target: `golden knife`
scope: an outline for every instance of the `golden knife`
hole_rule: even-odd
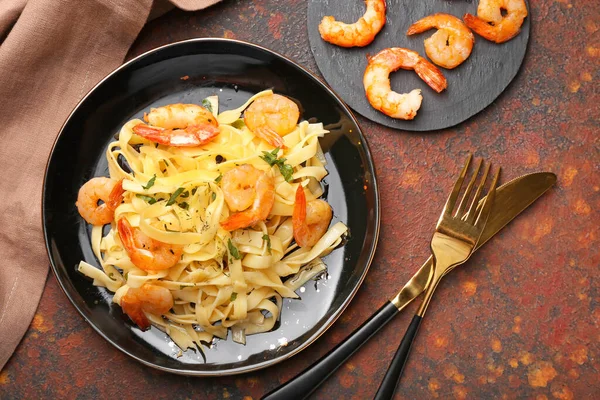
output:
[[[433,257],[429,258],[397,294],[343,341],[328,353],[293,379],[262,397],[263,400],[305,399],[369,339],[397,314],[426,289],[433,265]],[[557,175],[547,172],[539,172],[525,175],[515,179],[497,188],[496,197],[494,207],[474,252],[555,184]]]

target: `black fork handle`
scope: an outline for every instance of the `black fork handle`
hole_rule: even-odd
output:
[[[306,398],[316,389],[353,354],[400,311],[392,302],[388,301],[348,337],[323,357],[294,378],[281,386],[266,394],[260,399],[264,400],[300,400]]]
[[[398,349],[393,358],[391,363],[375,396],[374,400],[385,400],[392,399],[396,388],[400,379],[410,352],[411,347],[419,327],[422,320],[421,316],[415,314],[404,336]]]

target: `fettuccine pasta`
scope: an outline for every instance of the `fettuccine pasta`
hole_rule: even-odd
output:
[[[177,146],[175,135],[188,135],[191,130],[155,128],[138,119],[127,121],[106,151],[110,177],[107,182],[111,198],[93,210],[107,212],[109,222],[85,216],[81,190],[77,206],[85,219],[92,223],[91,244],[101,269],[82,261],[78,270],[93,280],[93,285],[105,287],[114,294],[113,300],[136,322],[135,313],[169,335],[181,349],[200,347],[202,342],[210,343],[214,337],[225,339],[230,327],[235,341],[245,342],[245,335],[269,331],[274,327],[282,308],[282,298],[297,298],[295,290],[325,267],[320,259],[340,244],[348,228],[339,222],[329,226],[331,210],[323,233],[301,248],[295,239],[299,234],[297,199],[305,196],[308,214],[315,212],[318,199],[323,193],[319,183],[327,174],[319,139],[328,133],[320,123],[292,122],[291,131],[279,137],[281,148],[274,147],[258,128],[249,129],[248,107],[259,99],[268,100],[274,97],[271,91],[262,91],[238,109],[218,113],[218,102],[215,96],[202,103],[212,112],[201,115],[210,138],[200,145]],[[254,190],[254,198],[246,209],[233,210],[230,188],[234,185],[241,194]],[[237,183],[236,173],[259,177],[247,187]],[[308,216],[303,235],[315,233]],[[159,111],[153,110],[146,119],[152,121]],[[110,230],[103,236],[103,225],[110,222]],[[261,179],[268,183],[262,193],[259,188]],[[252,225],[239,228],[241,219]],[[192,142],[200,136],[195,131]]]

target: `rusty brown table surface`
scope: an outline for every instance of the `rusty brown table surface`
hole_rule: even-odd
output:
[[[544,170],[558,174],[558,185],[472,257],[468,264],[449,275],[439,289],[422,325],[396,397],[400,399],[448,398],[465,399],[600,399],[600,113],[600,8],[595,1],[555,0],[530,0],[532,29],[528,52],[518,77],[491,106],[458,127],[434,133],[412,133],[387,129],[358,116],[373,154],[381,191],[382,215],[381,235],[376,256],[362,287],[343,315],[322,337],[304,351],[277,366],[244,375],[218,378],[197,378],[172,375],[143,366],[111,346],[86,324],[58,287],[56,279],[50,274],[35,318],[22,343],[0,375],[0,398],[217,398],[255,399],[299,373],[354,330],[408,280],[429,254],[428,244],[447,191],[439,189],[438,184],[450,185],[465,152],[470,150],[503,166],[505,180],[530,172]],[[170,42],[197,37],[225,37],[251,41],[284,54],[320,76],[309,48],[306,24],[307,2],[298,0],[240,1],[227,1],[197,14],[173,11],[151,22],[142,32],[129,57]],[[411,305],[347,362],[312,397],[319,399],[365,399],[373,397],[417,305]]]

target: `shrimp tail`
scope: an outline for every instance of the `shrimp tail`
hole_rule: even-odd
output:
[[[254,225],[261,219],[253,213],[249,212],[240,212],[231,215],[224,221],[221,222],[222,228],[228,231],[233,231],[237,229],[245,228]]]
[[[153,127],[143,124],[139,124],[133,127],[133,132],[138,135],[155,142],[161,142],[165,141],[165,137],[164,133],[165,129],[161,128]]]
[[[420,59],[415,66],[414,70],[422,80],[426,82],[432,89],[439,93],[447,88],[447,80],[439,69],[434,65],[425,59]]]
[[[414,23],[409,27],[407,31],[407,35],[412,35],[424,32],[434,27],[431,22],[431,16],[430,16],[423,18]]]
[[[203,124],[193,125],[186,127],[185,131],[195,136],[198,140],[198,144],[203,144],[208,142],[215,138],[220,132],[219,128],[217,126],[207,123]]]
[[[495,41],[493,37],[493,33],[491,29],[492,26],[482,19],[478,17],[468,13],[466,13],[463,17],[466,25],[475,32],[479,35],[489,40]]]
[[[150,322],[143,311],[142,307],[136,299],[131,299],[127,292],[121,299],[121,303],[120,304],[123,311],[141,330],[147,330],[150,326]]]
[[[302,185],[299,185],[295,197],[295,201],[292,218],[293,230],[294,239],[301,248],[306,246],[304,239],[307,235],[308,227],[306,223],[306,197]]]
[[[108,207],[112,210],[114,211],[121,204],[123,200],[123,196],[125,191],[123,187],[123,179],[121,179],[115,186],[111,192],[109,196]]]
[[[466,13],[463,18],[466,25],[476,33],[486,39],[499,44],[507,41],[516,36],[519,32],[519,30],[505,29],[502,22],[496,25],[491,25],[484,20],[476,16]]]
[[[285,149],[286,147],[283,141],[283,139],[278,133],[271,129],[267,127],[260,127],[255,130],[255,135],[268,142],[271,146],[277,147],[281,149]]]
[[[205,124],[191,125],[184,129],[166,129],[154,127],[142,124],[139,124],[133,127],[134,133],[147,139],[153,142],[170,146],[183,147],[193,147],[202,145],[210,141],[220,133],[219,128],[211,124]]]
[[[132,227],[126,218],[120,218],[117,222],[117,230],[122,243],[125,248],[128,252],[132,252],[135,248],[133,241],[133,235],[134,235]]]

